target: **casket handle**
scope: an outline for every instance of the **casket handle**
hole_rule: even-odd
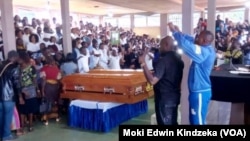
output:
[[[142,86],[139,86],[135,88],[135,95],[142,94],[140,93],[144,93],[143,88]]]
[[[104,87],[104,94],[108,93],[111,94],[115,92],[115,89],[112,87]]]
[[[81,92],[84,91],[85,87],[80,85],[75,85],[74,87],[75,91]]]

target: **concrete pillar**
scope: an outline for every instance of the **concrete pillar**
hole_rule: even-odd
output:
[[[216,12],[216,0],[207,0],[208,4],[208,11],[207,9],[208,13],[207,28],[207,29],[213,33],[215,36],[215,28]],[[214,43],[216,42],[213,42],[213,45],[215,45]]]
[[[168,30],[167,26],[168,20],[168,14],[160,14],[160,37],[163,38],[168,35]]]
[[[61,9],[62,21],[63,37],[63,46],[64,54],[66,55],[68,53],[72,52],[72,41],[71,37],[70,20],[70,15],[69,4],[69,0],[61,0]]]
[[[243,20],[247,20],[250,21],[250,7],[246,7],[248,8],[245,8],[245,12],[244,15],[245,19]]]
[[[8,52],[12,50],[16,50],[15,33],[14,24],[13,13],[13,9],[12,0],[0,0],[1,18],[2,30],[3,38],[3,42],[5,58],[7,57]]]
[[[134,14],[130,14],[130,28],[132,31],[135,27],[135,25],[134,16],[135,18]]]
[[[200,17],[204,19],[205,19],[205,12],[203,11],[200,12]]]
[[[99,23],[102,25],[104,25],[104,17],[103,16],[99,16]]]
[[[182,59],[184,62],[185,67],[184,68],[182,84],[181,89],[182,90],[181,94],[181,124],[189,124],[189,108],[188,97],[189,93],[188,86],[187,81],[188,83],[188,75],[191,62],[191,61],[185,54],[184,56],[183,54]],[[194,4],[194,0],[182,0],[182,27],[183,33],[185,33],[191,35],[193,34],[193,22]]]

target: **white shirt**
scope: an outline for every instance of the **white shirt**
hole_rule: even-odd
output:
[[[37,33],[37,26],[36,28],[32,27],[30,28],[32,33],[35,34]]]
[[[42,43],[43,42],[44,34],[42,32],[39,36],[39,34],[36,35],[39,37],[39,42]]]
[[[57,47],[58,51],[62,51],[63,50],[61,45],[58,45],[60,44],[50,42],[48,45],[55,45]]]
[[[105,49],[101,49],[103,50],[100,50],[101,55],[100,56],[99,65],[104,69],[108,69],[108,59],[109,59],[107,54],[107,50]]]
[[[79,36],[77,34],[71,33],[71,38],[74,39],[78,38]]]
[[[122,38],[124,39],[120,39],[120,43],[121,45],[125,45],[127,43],[126,38]]]
[[[30,42],[30,43],[27,44],[27,50],[31,52],[36,52],[40,50],[40,46],[39,43],[37,43],[35,44]]]
[[[85,55],[87,56],[81,54],[79,57],[78,62],[77,60],[78,64],[79,73],[84,74],[84,73],[88,73],[89,71],[89,63],[88,65],[89,56]]]
[[[109,61],[109,67],[110,69],[114,69],[118,70],[121,69],[120,66],[120,62],[121,56],[120,55],[116,56],[112,56],[112,54],[109,58],[110,63]]]
[[[74,50],[76,53],[76,57],[79,58],[81,54],[80,53],[79,49],[78,48],[74,48]]]
[[[50,42],[48,41],[44,41],[41,43],[44,43],[47,48],[50,44]]]
[[[94,56],[95,55],[99,55],[100,54],[101,56],[101,51],[99,49],[93,48],[93,53],[94,51],[93,60],[93,65],[95,68],[98,64],[100,59],[100,57]]]
[[[27,34],[23,34],[22,40],[23,38],[24,47],[25,45],[26,47],[29,42],[29,36],[31,35]]]
[[[153,70],[153,66],[152,62],[154,57],[154,54],[152,53],[148,53],[145,58],[145,62],[149,70]]]

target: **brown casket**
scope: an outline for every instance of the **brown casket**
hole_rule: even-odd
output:
[[[89,73],[97,73],[110,74],[114,74],[112,73],[119,74],[138,74],[144,76],[143,71],[144,70],[137,69],[139,70],[127,69],[117,70],[113,70],[99,69],[93,69],[92,71],[91,69]]]
[[[103,71],[97,72],[92,71],[88,74],[75,74],[64,77],[62,81],[63,87],[63,91],[60,97],[63,98],[89,100],[105,102],[133,103],[135,103],[146,99],[153,95],[152,88],[147,82],[142,72],[132,72],[128,73],[122,72],[111,73],[110,71],[106,71],[102,70]]]

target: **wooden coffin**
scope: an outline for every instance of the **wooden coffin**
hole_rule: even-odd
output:
[[[92,72],[88,74],[75,74],[64,77],[62,81],[63,87],[63,91],[61,95],[61,98],[77,99],[88,100],[107,102],[130,103],[135,103],[146,99],[153,95],[152,88],[147,82],[141,71],[141,74],[135,73],[112,73],[103,71],[103,73]]]
[[[138,74],[144,76],[143,71],[144,70],[137,69],[139,70],[128,69],[116,70],[112,70],[98,69],[93,69],[92,71],[91,69],[89,73],[95,73],[110,74],[115,74],[113,73],[118,74]]]

